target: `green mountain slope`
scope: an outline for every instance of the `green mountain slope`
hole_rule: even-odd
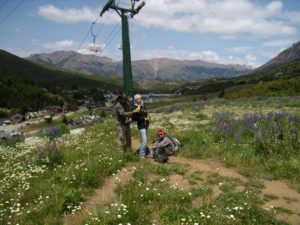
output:
[[[122,84],[122,80],[118,79],[107,78],[103,78],[98,76],[88,76],[76,73],[67,72],[45,67],[28,61],[7,52],[3,50],[0,50],[0,79],[7,77],[14,76],[23,80],[29,81],[42,86],[47,87],[73,87],[75,86],[83,88],[98,88],[109,89],[113,90],[116,89],[120,89]]]
[[[299,87],[300,73],[300,60],[296,60],[276,67],[265,71],[242,76],[236,78],[216,80],[208,80],[204,82],[195,82],[192,84],[185,84],[182,88],[182,92],[186,94],[199,94],[203,95],[210,94],[216,94],[212,96],[214,96],[234,98],[241,97],[268,96],[274,96],[299,95],[300,93]]]
[[[242,98],[248,98],[262,96],[270,97],[271,96],[296,96],[300,94],[300,79],[294,79],[292,80],[276,80],[263,83],[261,83],[249,86],[245,88],[239,88],[239,90],[238,91],[236,87],[228,90],[226,94],[224,94],[225,98],[229,99]]]

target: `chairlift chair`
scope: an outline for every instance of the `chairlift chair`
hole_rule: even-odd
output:
[[[98,46],[94,44],[93,44],[89,46],[89,50],[93,52],[97,52],[95,53],[102,51],[102,47]]]
[[[91,26],[90,32],[91,30],[91,34],[93,37],[93,43],[90,44],[89,49],[91,51],[96,53],[102,51],[103,49],[102,47],[96,44],[96,36],[93,32],[93,27],[95,23],[94,21]]]

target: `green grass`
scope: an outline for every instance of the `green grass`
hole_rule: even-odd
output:
[[[288,223],[276,221],[274,213],[263,210],[260,206],[261,202],[258,196],[250,190],[246,190],[242,192],[223,194],[215,200],[211,199],[212,190],[209,184],[198,188],[191,187],[185,191],[174,185],[170,186],[168,182],[168,177],[161,178],[161,174],[157,172],[158,178],[155,180],[148,180],[149,174],[153,174],[154,171],[159,171],[154,167],[161,167],[161,165],[154,166],[146,162],[142,167],[138,168],[134,174],[134,179],[129,182],[125,187],[120,187],[116,190],[118,197],[116,200],[102,209],[81,224],[170,224],[252,224],[286,224]],[[192,205],[194,200],[202,198],[205,205],[195,208]],[[173,173],[171,167],[169,172]]]
[[[39,139],[39,143],[31,145],[22,143],[15,148],[1,147],[1,157],[0,161],[2,166],[0,172],[3,181],[6,180],[6,185],[2,186],[0,194],[1,198],[0,210],[2,215],[0,219],[6,223],[35,224],[62,224],[63,214],[78,210],[83,201],[90,195],[93,189],[103,184],[105,177],[110,176],[125,165],[128,160],[134,160],[133,156],[129,158],[120,154],[116,148],[116,144],[109,139],[116,135],[112,121],[108,119],[102,123],[92,128],[88,128],[84,134],[75,136],[67,135],[63,136],[57,140],[58,146],[57,152],[62,152],[60,159],[56,158],[48,160],[45,156],[40,161],[37,149],[39,145],[43,148],[48,145],[46,139]],[[52,150],[48,148],[48,157]],[[11,154],[6,154],[8,150]],[[10,208],[14,210],[7,210]]]
[[[184,108],[168,113],[151,112],[151,123],[149,131],[149,140],[155,139],[155,132],[159,127],[180,140],[184,144],[177,156],[194,159],[221,161],[228,167],[234,167],[243,175],[245,180],[224,176],[214,171],[193,171],[188,165],[179,163],[161,164],[154,164],[147,161],[139,162],[137,157],[132,154],[121,155],[117,150],[115,122],[109,113],[97,126],[86,128],[82,134],[66,134],[54,139],[57,143],[58,149],[45,137],[32,137],[31,142],[19,143],[15,146],[0,146],[0,179],[3,184],[0,188],[0,224],[62,224],[65,213],[76,213],[87,199],[91,197],[95,189],[101,187],[107,177],[111,177],[131,161],[136,161],[138,165],[129,182],[116,188],[117,197],[103,207],[99,207],[96,213],[88,217],[82,224],[213,224],[241,224],[288,224],[285,222],[276,220],[276,215],[282,213],[287,214],[296,213],[280,207],[269,210],[263,209],[263,204],[279,197],[271,194],[263,195],[263,179],[283,179],[296,189],[300,191],[300,154],[295,146],[293,154],[287,155],[282,152],[271,151],[266,154],[259,154],[251,132],[242,133],[242,144],[237,143],[236,130],[226,138],[225,133],[215,133],[216,115],[227,111],[227,122],[241,123],[244,113],[258,112],[263,114],[279,112],[278,108],[291,107],[292,99],[272,98],[259,100],[242,102],[238,101],[229,102],[225,100],[204,101],[207,106],[199,109],[203,102],[191,102],[184,104]],[[280,130],[287,131],[290,124],[286,120],[283,124],[278,120],[269,120],[274,134]],[[283,150],[289,143],[281,140],[290,140],[277,135],[273,147],[277,150],[279,145]],[[183,181],[185,187],[171,183],[173,176]],[[299,116],[299,111],[295,106],[288,113]],[[138,139],[138,133],[133,123],[133,135]],[[282,197],[292,203],[297,200]],[[294,128],[299,132],[300,127],[296,125]],[[39,155],[39,148],[43,154]]]

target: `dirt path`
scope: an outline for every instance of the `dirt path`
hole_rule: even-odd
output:
[[[116,196],[114,190],[119,184],[122,185],[126,184],[130,179],[137,166],[137,163],[131,163],[121,170],[114,176],[107,178],[104,184],[101,188],[95,190],[95,191],[94,195],[85,202],[84,203],[81,210],[74,214],[66,214],[64,220],[64,224],[69,225],[74,225],[79,224],[86,218],[92,214],[96,212],[97,208],[98,208],[112,201]]]
[[[267,201],[262,207],[268,210],[275,207],[287,209],[290,212],[278,214],[277,218],[288,222],[293,225],[300,225],[300,193],[288,187],[288,185],[281,181],[263,181],[263,186],[261,196],[262,197],[267,195],[272,196],[272,200]],[[130,180],[132,174],[138,165],[140,163],[132,163],[118,172],[116,176],[108,178],[105,183],[104,186],[96,190],[94,195],[83,204],[81,211],[73,215],[65,215],[65,225],[73,225],[78,224],[85,218],[94,212],[100,207],[107,203],[111,202],[116,196],[114,192],[115,187],[119,184],[123,185]],[[168,166],[177,165],[179,164],[184,166],[187,170],[187,174],[191,174],[194,172],[200,172],[202,177],[206,177],[210,174],[217,174],[223,177],[228,177],[240,180],[242,184],[234,190],[238,192],[244,190],[244,184],[248,183],[248,178],[240,174],[238,170],[234,168],[227,168],[222,162],[211,160],[199,160],[189,159],[178,156],[171,156],[167,165]],[[184,176],[175,174],[169,177],[169,183],[183,189],[188,189],[191,185]],[[217,198],[222,192],[217,185],[213,185],[212,190],[213,188],[212,200]],[[139,145],[139,140],[133,139],[132,142],[133,149],[138,149]],[[193,202],[194,207],[200,207],[203,201]],[[157,163],[152,159],[146,159],[155,164]]]
[[[282,213],[277,216],[277,219],[280,219],[288,222],[291,224],[295,225],[299,225],[300,223],[300,193],[288,187],[287,184],[281,181],[265,181],[264,184],[263,194],[266,195],[272,195],[278,198],[273,200],[272,200],[266,203],[262,206],[266,209],[275,208],[273,207],[279,208],[283,208],[288,210],[293,214],[287,213]]]

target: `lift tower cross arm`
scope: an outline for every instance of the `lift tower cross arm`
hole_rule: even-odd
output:
[[[145,1],[142,1],[136,8],[134,4],[140,0],[130,0],[131,2],[131,7],[129,8],[122,8],[115,4],[115,0],[108,0],[108,1],[104,6],[100,13],[101,18],[103,14],[110,9],[114,9],[122,19],[122,40],[123,62],[123,74],[124,86],[124,90],[128,96],[133,96],[133,84],[132,73],[131,58],[130,45],[129,32],[128,17],[132,17],[138,13],[145,4]]]

